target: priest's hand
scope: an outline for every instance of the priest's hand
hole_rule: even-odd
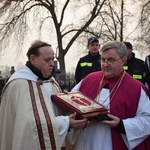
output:
[[[68,94],[68,90],[64,89],[63,92],[64,94]]]
[[[111,127],[116,127],[120,121],[120,120],[121,119],[116,116],[109,114],[107,114],[109,118],[113,119],[111,120],[107,120],[101,121]]]
[[[86,118],[79,120],[75,120],[77,113],[76,112],[74,113],[70,115],[69,114],[70,123],[70,127],[73,128],[83,128],[88,124],[88,120]]]

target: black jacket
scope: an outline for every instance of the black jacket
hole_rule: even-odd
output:
[[[148,85],[150,91],[150,55],[148,55],[147,57],[146,55],[145,62],[146,72],[145,70],[146,73],[146,81]]]
[[[127,63],[124,65],[124,70],[129,73],[132,77],[138,80],[144,84],[145,84],[146,81],[145,76],[145,65],[143,60],[136,58],[134,53],[132,53],[132,57],[131,59],[127,59]]]
[[[75,77],[76,83],[78,83],[87,75],[92,72],[98,71],[101,70],[100,62],[98,61],[100,61],[100,57],[101,57],[99,53],[95,56],[92,56],[90,53],[90,51],[87,55],[79,59],[78,64],[77,62],[77,66],[75,72]]]

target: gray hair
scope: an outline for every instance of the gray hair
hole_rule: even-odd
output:
[[[117,53],[118,53],[121,58],[125,57],[126,59],[127,57],[127,49],[124,43],[123,42],[115,41],[110,41],[104,44],[100,47],[100,52],[102,52],[106,51],[110,49],[115,49]]]

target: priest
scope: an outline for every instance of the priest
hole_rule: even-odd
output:
[[[75,150],[149,150],[150,136],[150,94],[146,87],[141,83],[133,78],[127,73],[124,71],[123,66],[127,59],[127,50],[125,45],[121,42],[116,41],[112,41],[106,43],[100,47],[101,55],[101,65],[102,71],[92,73],[87,76],[71,90],[73,91],[79,91],[83,93],[90,98],[105,106],[108,110],[109,113],[105,116],[99,117],[94,123],[88,124],[86,128],[82,129],[79,134],[78,138],[74,139],[74,144]]]
[[[0,150],[60,150],[63,146],[66,136],[70,128],[80,128],[84,127],[87,123],[87,119],[75,120],[76,113],[66,116],[58,115],[63,113],[58,110],[56,106],[52,103],[51,99],[51,95],[55,93],[61,92],[60,87],[52,76],[52,73],[54,65],[54,52],[50,44],[37,40],[32,44],[27,53],[28,60],[26,64],[20,68],[12,75],[4,88],[2,95],[2,99],[0,109]]]

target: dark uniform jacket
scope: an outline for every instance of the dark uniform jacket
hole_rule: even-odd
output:
[[[138,80],[144,84],[145,84],[146,80],[145,82],[146,78],[145,80],[145,65],[143,60],[136,58],[135,59],[135,55],[136,54],[132,53],[132,57],[131,59],[127,59],[127,62],[124,66],[124,70],[129,73],[132,77]]]
[[[147,57],[146,55],[145,62],[146,72],[145,70],[146,73],[146,81],[148,85],[149,91],[150,89],[150,55],[148,55]]]
[[[75,77],[76,83],[78,83],[87,75],[92,72],[98,71],[101,70],[100,61],[99,63],[100,59],[100,55],[99,52],[96,56],[92,56],[89,51],[88,55],[85,56],[79,59],[75,72]]]

